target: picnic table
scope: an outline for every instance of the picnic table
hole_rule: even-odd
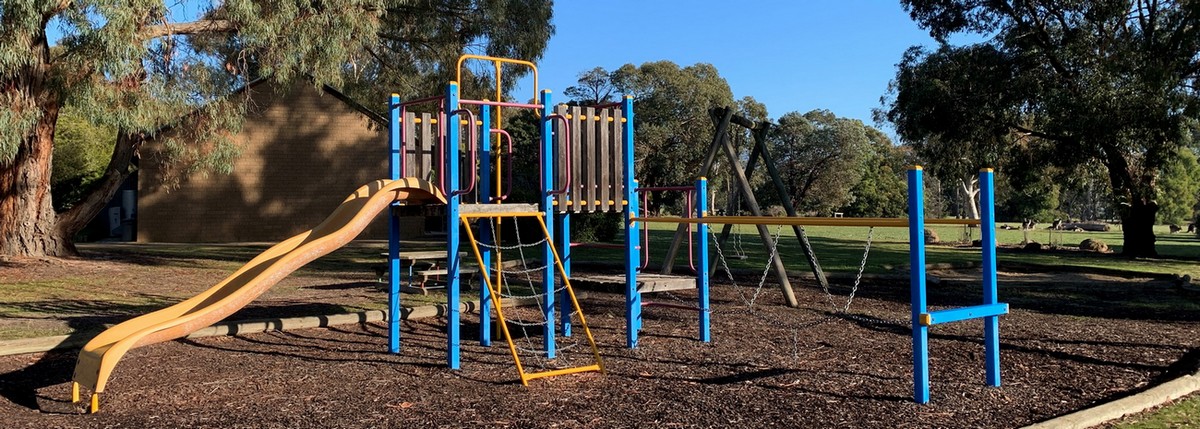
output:
[[[401,283],[401,292],[410,293],[428,294],[428,290],[440,288],[445,286],[431,284],[431,280],[436,281],[442,276],[447,275],[448,271],[445,265],[447,254],[446,250],[428,250],[424,251],[400,251],[399,258],[402,268],[407,268],[408,284]],[[462,266],[459,271],[464,274],[468,273],[473,274],[478,273],[478,268],[473,266]],[[380,275],[381,283],[388,272],[386,263]],[[459,257],[464,259],[466,252],[459,252]],[[388,258],[388,252],[383,252],[381,256]]]

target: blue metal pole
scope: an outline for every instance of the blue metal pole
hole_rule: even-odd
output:
[[[923,172],[920,166],[915,166],[908,171],[908,201],[910,254],[910,287],[913,360],[914,401],[923,404],[929,403],[928,328],[919,323],[919,316],[927,311],[924,232]]]
[[[480,143],[479,170],[479,182],[478,193],[480,203],[490,203],[492,186],[492,167],[491,120],[491,106],[484,104],[481,108],[481,132],[477,135],[482,136]],[[491,311],[490,292],[485,282],[480,280],[479,286],[479,334],[481,346],[491,346]],[[492,231],[493,219],[481,218],[477,220],[480,228],[479,241],[484,244],[492,244]],[[480,246],[480,251],[482,262],[480,272],[482,276],[490,276],[492,250],[485,246]]]
[[[558,239],[557,244],[565,275],[569,279],[571,275],[571,250],[570,246],[571,238],[570,228],[571,214],[570,209],[560,214],[557,222],[558,230],[557,235]],[[572,324],[571,319],[574,309],[569,297],[569,293],[565,290],[560,293],[559,300],[560,302],[561,336],[569,338],[572,334]],[[556,155],[557,160],[560,155]]]
[[[696,258],[698,264],[697,271],[698,304],[699,312],[699,339],[703,342],[711,341],[710,326],[709,267],[709,248],[708,244],[709,226],[705,223],[698,223],[694,243],[698,248]],[[708,206],[708,191],[706,178],[702,177],[696,181],[696,218],[703,218],[707,216]]]
[[[455,194],[460,185],[459,158],[460,132],[459,115],[451,113],[459,109],[458,95],[459,91],[458,82],[451,81],[446,89],[445,118],[445,176],[447,189],[443,190],[447,198],[447,324],[447,358],[449,369],[460,369],[460,283],[461,279],[459,271],[461,261],[459,256],[460,230],[459,206],[461,197]]]
[[[631,220],[639,214],[639,205],[636,191],[634,145],[634,113],[632,97],[627,95],[623,98],[622,115],[625,120],[622,136],[623,142],[623,167],[625,209],[624,214],[625,237],[626,305],[626,326],[627,348],[637,348],[638,332],[641,326],[641,297],[637,290],[637,272],[641,263],[640,258],[640,226]]]
[[[543,107],[542,118],[542,144],[540,156],[542,160],[542,181],[545,189],[541,190],[542,198],[541,205],[548,235],[547,240],[543,245],[545,268],[543,274],[543,289],[545,297],[543,308],[545,324],[544,347],[548,359],[556,357],[555,342],[555,308],[554,304],[556,279],[553,250],[551,244],[555,238],[555,209],[553,203],[553,196],[549,193],[556,188],[554,178],[559,163],[555,156],[555,139],[553,133],[552,121],[548,118],[553,114],[551,103],[552,98],[550,90],[543,90],[540,95],[540,103]]]
[[[996,266],[997,262],[995,228],[994,185],[994,173],[992,169],[987,168],[980,171],[979,176],[981,216],[981,240],[983,260],[983,301],[985,305],[998,303]],[[986,383],[990,386],[1000,386],[1000,361],[998,316],[984,317],[984,329],[986,376]]]
[[[394,208],[399,204],[394,202],[389,211],[389,239],[388,262],[389,276],[388,311],[389,335],[388,348],[390,353],[397,354],[400,348],[400,298],[399,219]],[[402,120],[400,116],[400,98],[398,94],[391,94],[389,101],[389,179],[394,180],[399,180],[403,168],[401,153],[401,135],[403,127]]]

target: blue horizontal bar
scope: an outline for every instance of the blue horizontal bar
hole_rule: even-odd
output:
[[[998,303],[996,304],[990,304],[956,308],[937,311],[921,314],[919,321],[921,325],[928,326],[978,318],[1003,315],[1009,313],[1009,308],[1007,303]]]

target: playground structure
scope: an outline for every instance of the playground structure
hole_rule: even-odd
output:
[[[706,178],[687,186],[640,188],[634,178],[634,101],[628,95],[618,102],[587,107],[554,105],[551,91],[537,89],[537,69],[531,62],[466,54],[458,60],[459,82],[465,60],[488,61],[496,67],[496,98],[501,101],[500,74],[505,65],[531,68],[537,103],[519,103],[461,98],[458,81],[450,82],[442,95],[405,101],[393,94],[389,101],[389,179],[371,183],[353,194],[320,226],[272,247],[208,291],[172,307],[126,321],[100,334],[81,350],[73,383],[73,399],[78,403],[80,385],[92,389],[91,411],[98,411],[99,396],[118,361],[131,348],[179,338],[228,316],[299,267],[351,241],[377,213],[389,208],[388,351],[400,353],[401,268],[398,206],[444,203],[446,224],[447,367],[461,368],[461,303],[464,262],[460,247],[467,246],[484,279],[479,291],[479,344],[491,346],[494,311],[523,385],[538,378],[605,369],[571,285],[572,278],[624,284],[627,347],[637,347],[643,308],[663,304],[643,301],[643,294],[689,289],[697,290],[696,310],[699,341],[711,341],[709,225],[723,224],[721,243],[728,237],[730,225],[755,225],[770,248],[771,260],[789,306],[797,305],[776,247],[768,240],[767,225],[794,226],[819,283],[828,286],[803,232],[802,225],[909,227],[911,244],[914,401],[929,402],[927,337],[929,326],[974,318],[984,318],[988,385],[999,386],[998,316],[1007,313],[1007,305],[996,300],[994,227],[991,170],[980,172],[984,212],[982,221],[924,220],[920,167],[909,171],[909,219],[801,218],[790,208],[787,217],[762,217],[746,177],[760,157],[769,170],[775,169],[760,140],[745,171],[732,162],[741,193],[755,216],[710,216]],[[929,312],[925,305],[924,230],[926,224],[979,224],[983,232],[984,302],[977,306]],[[577,326],[590,346],[589,361],[536,372],[527,371],[518,352],[529,349],[518,346],[500,303],[511,274],[525,274],[538,306],[542,343],[536,352],[545,362],[558,358],[557,339],[573,337]],[[625,223],[624,277],[571,275],[571,218],[573,213],[621,211]],[[504,109],[527,109],[537,113],[540,132],[537,198],[532,202],[512,202],[513,141],[503,126]],[[648,244],[643,227],[650,222],[680,223],[670,260],[693,223],[694,276],[643,273]],[[640,211],[640,199],[650,192],[687,192],[688,217],[653,218]],[[530,218],[537,222],[539,241],[506,247],[498,226],[505,219]],[[736,161],[736,149],[720,134],[736,119],[726,110],[702,171],[708,172],[718,149]],[[538,246],[542,264],[529,269],[523,248]],[[521,270],[508,269],[504,258],[515,250],[520,254]],[[434,113],[409,111],[418,106],[436,106]]]

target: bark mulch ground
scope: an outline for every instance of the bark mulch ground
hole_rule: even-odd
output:
[[[695,312],[665,308],[647,309],[640,349],[624,349],[622,298],[616,294],[591,293],[583,306],[603,355],[606,374],[590,373],[537,380],[522,388],[506,346],[479,347],[474,315],[465,315],[462,370],[446,370],[443,319],[404,321],[402,355],[386,354],[386,326],[371,324],[176,341],[133,350],[118,366],[98,415],[82,415],[67,400],[74,353],[54,353],[0,357],[0,419],[5,427],[447,427],[491,425],[506,427],[697,427],[744,425],[754,427],[1019,427],[1119,397],[1194,370],[1200,358],[1196,296],[1159,281],[1069,274],[1008,273],[1001,278],[1001,297],[1012,304],[1012,313],[1001,318],[1003,387],[985,387],[980,322],[966,322],[935,327],[931,333],[932,403],[920,406],[912,402],[910,330],[906,323],[908,286],[906,282],[874,282],[863,285],[848,315],[831,313],[825,294],[811,285],[796,289],[803,308],[783,308],[779,292],[768,285],[752,308],[745,304],[756,290],[723,285],[714,286],[713,343],[695,342]],[[977,282],[945,272],[930,299],[935,307],[978,303]],[[569,357],[587,357],[582,344],[563,353]],[[693,300],[695,294],[679,293],[658,300]],[[848,291],[838,287],[834,297],[839,306]],[[531,369],[538,369],[534,358],[524,356]]]

